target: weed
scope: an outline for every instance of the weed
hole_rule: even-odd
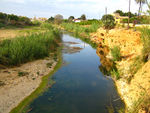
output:
[[[28,72],[18,72],[18,76],[23,77],[21,76],[25,76],[29,74]]]
[[[40,72],[38,70],[37,75],[40,75]]]
[[[120,79],[120,74],[118,70],[116,69],[118,68],[114,68],[111,70],[111,74],[114,78],[115,77],[116,80]]]
[[[130,113],[140,113],[140,111],[141,109],[143,113],[144,110],[144,113],[149,113],[150,111],[150,97],[148,93],[144,92],[143,94],[145,95],[143,95],[136,101],[134,103],[132,108],[127,111]]]
[[[47,63],[47,67],[50,68],[51,68],[51,67],[53,63]]]
[[[0,81],[0,86],[4,86],[6,84],[2,81]]]
[[[121,60],[121,56],[120,49],[118,46],[114,46],[111,50],[111,54],[113,58],[113,61],[120,61]]]

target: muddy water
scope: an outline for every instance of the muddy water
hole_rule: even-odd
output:
[[[99,58],[96,54],[96,50],[94,49],[89,45],[85,43],[80,40],[68,35],[64,34],[63,37],[63,41],[66,46],[64,48],[62,52],[63,52],[63,63],[64,65],[53,75],[53,79],[57,82],[43,94],[33,101],[30,106],[31,110],[30,113],[108,113],[108,109],[107,108],[111,109],[113,107],[114,111],[117,113],[117,109],[118,109],[124,106],[123,102],[120,100],[116,90],[113,82],[111,78],[106,78],[99,69],[100,64],[99,59]]]

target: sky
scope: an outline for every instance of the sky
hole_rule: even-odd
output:
[[[22,16],[26,16],[32,18],[35,16],[38,17],[44,17],[48,18],[57,14],[59,14],[63,15],[64,18],[68,18],[69,16],[73,16],[76,18],[80,17],[83,14],[85,14],[88,19],[94,19],[92,18],[99,19],[105,14],[105,9],[107,6],[107,13],[109,13],[110,14],[119,9],[120,10],[127,12],[128,10],[128,1],[130,0],[0,0],[0,12],[2,12],[10,14],[14,14]],[[132,13],[138,12],[138,9],[139,5],[135,3],[135,0],[131,0],[131,12],[134,12]],[[147,10],[145,5],[143,9]]]

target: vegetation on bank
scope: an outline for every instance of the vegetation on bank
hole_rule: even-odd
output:
[[[95,23],[87,27],[85,26],[80,25],[73,23],[63,23],[62,22],[61,27],[65,29],[63,30],[70,32],[74,35],[78,37],[80,37],[81,40],[87,42],[85,43],[89,43],[92,47],[96,48],[98,46],[90,40],[90,33],[96,32],[97,30],[101,25],[102,24],[97,24]]]
[[[62,63],[61,52],[60,53],[61,47],[59,47],[55,53],[57,54],[57,57],[58,61],[56,65],[52,71],[47,75],[43,77],[42,76],[42,81],[37,89],[33,92],[21,102],[20,102],[18,106],[13,109],[12,109],[10,113],[26,113],[30,111],[29,104],[41,94],[49,87],[51,87],[55,82],[56,81],[52,80],[52,75],[60,68]]]
[[[115,61],[120,61],[121,60],[121,56],[120,49],[118,46],[113,46],[115,47],[111,48],[111,54],[113,58],[112,60]]]
[[[150,58],[150,29],[146,27],[144,28],[138,28],[138,29],[141,33],[141,40],[143,44],[142,54],[141,55],[136,57],[133,62],[133,64],[131,64],[130,68],[130,72],[132,75],[129,79],[128,77],[128,82],[132,81],[131,80],[137,72],[140,68],[141,69],[142,66],[147,62],[148,62],[148,61]]]
[[[89,25],[98,24],[102,25],[102,21],[100,20],[93,19],[91,20],[82,21],[75,24],[82,25]]]
[[[37,59],[43,58],[49,55],[50,52],[56,51],[56,48],[60,45],[57,43],[59,43],[61,39],[60,37],[60,33],[58,29],[54,28],[49,24],[45,24],[42,26],[48,29],[46,32],[42,33],[36,33],[30,34],[26,36],[20,36],[13,39],[9,39],[1,41],[0,44],[0,64],[7,66],[12,66],[19,65],[23,63]]]

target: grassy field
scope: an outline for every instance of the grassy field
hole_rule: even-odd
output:
[[[36,32],[39,30],[35,30],[34,32],[34,29],[28,32],[29,33],[25,36],[18,36],[15,38],[11,39],[7,39],[0,42],[0,64],[8,66],[12,66],[19,65],[23,63],[37,59],[43,58],[49,55],[49,53],[55,51],[56,49],[59,45],[58,43],[61,41],[60,33],[58,29],[54,28],[49,24],[43,24],[41,27],[41,29],[45,29],[44,32]],[[21,31],[23,32],[27,32],[28,30],[26,31]]]
[[[41,26],[26,26],[22,28],[15,27],[1,28],[0,31],[0,41],[3,40],[8,39],[15,38],[19,36],[27,36],[28,34],[37,33],[41,33],[47,31],[48,29],[43,27],[43,23]]]

